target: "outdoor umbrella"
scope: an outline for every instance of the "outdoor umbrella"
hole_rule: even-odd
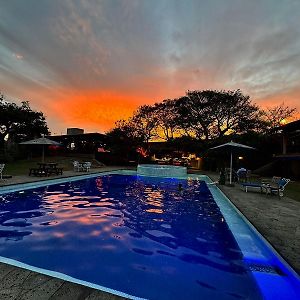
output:
[[[44,162],[45,151],[44,146],[47,145],[51,145],[60,146],[61,144],[57,142],[44,137],[42,137],[40,138],[31,140],[23,142],[22,142],[19,144],[26,145],[42,145],[42,162]]]
[[[232,172],[233,156],[233,152],[238,150],[241,149],[252,150],[256,150],[255,148],[245,145],[233,142],[233,141],[214,147],[210,148],[210,150],[219,150],[217,149],[224,150],[229,150],[230,152],[230,186],[232,183]]]

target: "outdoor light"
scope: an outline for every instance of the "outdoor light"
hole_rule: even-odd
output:
[[[243,160],[244,158],[241,156],[238,157],[239,160]]]

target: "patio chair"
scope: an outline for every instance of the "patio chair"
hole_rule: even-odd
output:
[[[83,163],[82,167],[84,171],[85,171],[89,172],[92,164],[91,162],[87,162]]]
[[[73,161],[73,165],[75,173],[76,172],[78,172],[82,170],[82,164],[78,162],[80,161]]]
[[[282,178],[278,180],[276,184],[272,183],[263,184],[262,188],[265,189],[266,193],[266,194],[270,194],[270,195],[274,194],[280,196],[278,197],[283,197],[284,190],[286,186],[290,181],[291,180],[286,178]]]
[[[0,178],[2,181],[3,177],[3,169],[4,171],[5,164],[0,164]]]

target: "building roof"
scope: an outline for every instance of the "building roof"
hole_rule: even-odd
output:
[[[57,141],[68,140],[72,139],[79,140],[99,140],[99,139],[103,140],[107,138],[108,137],[104,134],[98,133],[84,133],[82,134],[69,134],[61,135],[49,136],[49,138],[54,140]]]
[[[281,130],[285,133],[289,133],[294,132],[299,130],[300,132],[300,119],[295,121],[294,121],[282,126],[281,126],[277,128]]]

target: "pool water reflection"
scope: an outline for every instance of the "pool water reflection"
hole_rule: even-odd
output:
[[[109,175],[100,177],[54,185],[0,196],[0,255],[34,266],[63,273],[73,277],[140,297],[152,299],[263,299],[249,268],[243,263],[243,256],[237,244],[207,186],[204,182],[195,180],[191,181],[174,179],[123,175]],[[183,190],[177,189],[180,182]]]

